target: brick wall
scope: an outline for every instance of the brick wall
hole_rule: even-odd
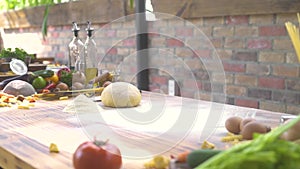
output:
[[[204,32],[209,38],[219,55],[225,72],[225,77],[221,76],[212,69],[213,65],[208,65],[203,59],[213,56],[213,50],[209,48],[190,49],[186,47],[186,42],[198,42],[196,28],[192,29],[186,25],[175,24],[174,30],[167,25],[173,25],[173,21],[168,21],[161,25],[155,24],[158,28],[153,29],[164,29],[168,27],[169,31],[175,31],[175,37],[184,37],[180,40],[165,38],[161,36],[151,36],[151,46],[162,48],[166,46],[171,49],[172,53],[180,58],[188,65],[197,81],[188,80],[189,76],[177,74],[175,75],[184,77],[178,80],[182,96],[187,97],[198,98],[206,100],[223,101],[213,97],[214,94],[218,94],[225,93],[226,103],[242,106],[264,109],[281,112],[285,112],[293,114],[298,114],[299,110],[300,96],[299,84],[300,84],[299,66],[291,41],[287,34],[284,24],[287,21],[297,22],[295,14],[281,14],[273,15],[256,15],[216,17],[194,19],[188,21],[194,24]],[[174,78],[160,72],[151,75],[151,89],[167,92],[167,79]],[[225,78],[225,86],[223,81],[219,78]],[[198,95],[194,95],[199,91]]]
[[[165,19],[149,23],[149,32],[150,80],[150,90],[167,93],[168,89],[168,80],[175,79],[180,89],[180,96],[222,102],[236,105],[269,110],[294,114],[300,114],[300,66],[284,25],[287,20],[297,23],[296,14],[269,14],[267,15],[256,15],[213,17],[198,18],[185,21],[178,19]],[[95,38],[98,45],[99,67],[103,69],[113,70],[120,69],[121,73],[120,80],[128,81],[135,83],[136,68],[135,26],[133,19],[125,22],[115,22],[108,24],[100,24],[94,25],[96,29]],[[43,42],[45,49],[39,56],[55,56],[56,60],[63,63],[67,57],[67,45],[72,37],[71,26],[50,26],[48,31],[49,35],[47,41]],[[20,32],[39,32],[39,28],[24,28]],[[5,33],[19,33],[19,29],[5,29]],[[214,61],[218,57],[223,69],[220,73],[220,65],[216,65]],[[84,39],[85,35],[82,31],[79,35]]]

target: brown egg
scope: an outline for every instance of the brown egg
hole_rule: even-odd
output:
[[[298,122],[284,133],[283,132],[282,138],[289,141],[294,141],[300,139],[300,122]],[[289,122],[293,119],[288,119],[290,120],[287,120],[284,124],[290,123]]]
[[[240,130],[242,130],[245,125],[250,122],[255,121],[255,119],[253,118],[246,118],[242,120],[240,124]]]
[[[252,140],[253,138],[253,134],[256,133],[267,133],[268,131],[268,127],[263,124],[256,121],[254,121],[247,123],[243,128],[243,130],[241,130],[241,134],[243,138],[244,139],[248,140]]]
[[[240,124],[242,120],[242,118],[237,116],[232,116],[234,117],[229,117],[225,122],[225,128],[230,132],[235,134],[239,134],[240,132]]]

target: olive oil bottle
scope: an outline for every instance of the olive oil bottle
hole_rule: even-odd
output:
[[[91,27],[91,22],[88,21],[86,30],[87,36],[86,40],[84,44],[84,54],[86,69],[85,67],[86,84],[89,84],[90,81],[96,77],[98,72],[97,65],[97,51],[96,44],[93,37],[94,37],[93,34],[94,28]]]
[[[83,69],[84,71],[83,64],[84,64],[82,58],[83,60],[84,50],[84,45],[82,41],[80,39],[78,35],[80,28],[78,27],[76,22],[72,22],[73,26],[72,30],[73,34],[73,37],[71,41],[68,46],[69,51],[68,66],[71,70],[74,70],[78,71]]]

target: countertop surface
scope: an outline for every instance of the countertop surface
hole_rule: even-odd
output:
[[[119,109],[106,107],[100,102],[94,102],[89,98],[82,95],[65,100],[59,100],[51,101],[39,100],[29,110],[23,110],[13,106],[12,107],[0,108],[0,166],[7,168],[18,168],[22,169],[37,168],[47,169],[48,168],[73,168],[72,163],[72,155],[80,143],[96,138],[104,140],[108,139],[120,148],[123,159],[123,168],[134,169],[143,168],[143,163],[147,161],[157,154],[170,155],[174,155],[187,150],[199,149],[203,141],[206,140],[215,144],[217,149],[226,149],[231,145],[221,142],[221,138],[226,135],[227,132],[224,126],[225,120],[230,116],[253,117],[262,122],[272,127],[278,126],[280,118],[282,114],[273,112],[197,100],[142,91],[142,100],[139,106],[132,108],[123,108]],[[49,147],[50,143],[55,143],[61,151],[58,153],[49,153]]]

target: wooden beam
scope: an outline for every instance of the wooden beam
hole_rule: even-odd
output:
[[[73,20],[79,23],[85,23],[89,20],[93,23],[107,23],[114,20],[119,18],[125,16],[125,6],[123,0],[90,0],[86,1],[76,1],[62,4],[58,4],[51,6],[49,10],[48,25],[62,25],[71,24]],[[42,6],[40,7],[28,8],[21,10],[11,10],[7,12],[0,13],[0,27],[7,28],[33,27],[41,27],[45,8],[46,7]]]
[[[152,0],[153,7],[155,12],[166,13],[179,16],[185,18],[209,17],[214,16],[242,15],[261,14],[286,13],[293,13],[300,12],[300,0],[210,0],[212,1],[206,0],[162,0],[164,1],[158,0]],[[182,13],[183,8],[185,10]]]

